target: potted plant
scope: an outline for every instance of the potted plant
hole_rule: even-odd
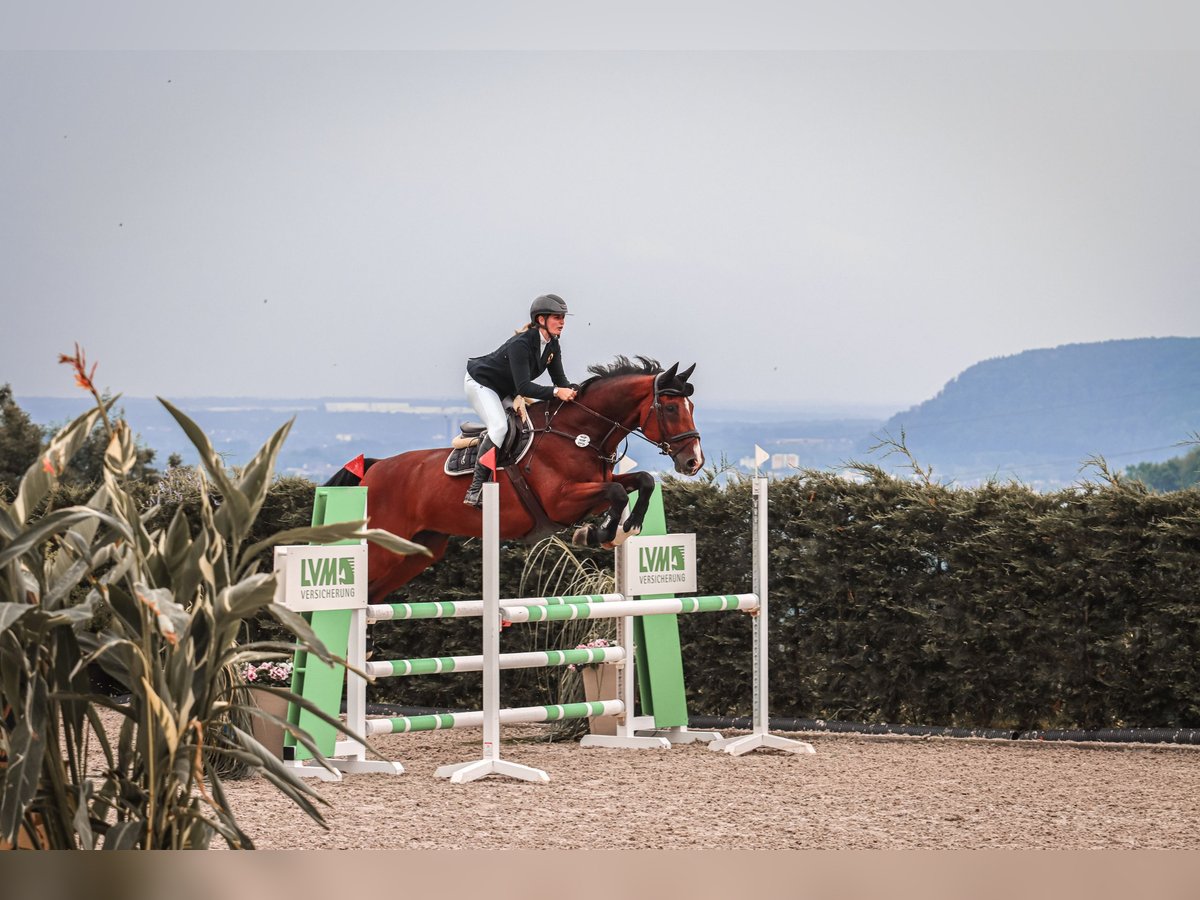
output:
[[[570,666],[570,670],[578,670],[582,680],[586,702],[617,699],[617,674],[615,666],[608,664],[585,664],[580,666]],[[617,722],[614,716],[588,717],[591,734],[615,735]],[[577,645],[575,649],[605,648],[615,645],[613,641],[602,637],[594,637]]]
[[[269,659],[256,662],[245,662],[239,671],[253,705],[252,736],[278,757],[282,759],[285,728],[289,703],[288,693],[292,684],[293,661],[285,659]]]

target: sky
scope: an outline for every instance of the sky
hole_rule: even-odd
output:
[[[572,312],[562,339],[567,375],[582,381],[588,365],[635,353],[696,366],[697,402],[893,410],[921,403],[973,362],[1035,348],[1129,337],[1200,335],[1200,55],[1181,38],[1196,23],[1152,2],[1135,28],[1121,29],[1116,3],[1088,3],[1088,17],[1048,17],[1045,4],[1004,3],[1005,14],[955,22],[938,3],[913,3],[936,27],[850,3],[846,21],[814,18],[816,6],[761,2],[744,4],[612,4],[607,20],[572,18],[569,4],[456,4],[456,20],[414,4],[350,4],[359,15],[305,16],[306,3],[220,3],[168,24],[160,4],[130,3],[128,19],[67,2],[16,10],[0,49],[0,374],[20,396],[65,396],[77,391],[57,355],[83,346],[102,386],[129,396],[459,397],[465,358],[493,350],[524,321],[532,298],[548,291],[564,296]]]

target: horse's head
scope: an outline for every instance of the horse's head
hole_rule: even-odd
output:
[[[605,440],[612,439],[605,452],[612,453],[621,439],[630,432],[637,432],[673,459],[676,472],[690,476],[699,472],[705,462],[699,434],[693,419],[693,404],[689,399],[695,388],[689,381],[695,364],[680,373],[678,362],[664,371],[656,360],[640,355],[634,362],[622,354],[612,364],[589,366],[593,377],[583,383],[577,405],[592,416],[598,416],[623,431],[610,431]]]
[[[677,362],[667,370],[657,373],[654,377],[650,408],[642,423],[641,431],[672,458],[676,472],[690,476],[697,474],[705,463],[698,431],[693,418],[694,405],[690,399],[695,387],[688,380],[695,368],[695,363],[681,373]]]

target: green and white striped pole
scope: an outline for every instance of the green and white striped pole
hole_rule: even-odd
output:
[[[540,723],[596,716],[620,715],[624,709],[624,704],[619,700],[600,701],[505,709],[497,711],[499,724]],[[373,719],[368,722],[369,735],[416,732],[463,728],[478,728],[486,724],[487,711],[467,712]],[[479,762],[472,762],[464,765],[479,766]]]
[[[625,659],[626,655],[624,648],[612,646],[600,648],[584,648],[565,650],[550,650],[500,654],[498,660],[500,669],[536,668],[615,663]],[[452,657],[436,657],[395,660],[373,661],[366,664],[366,672],[373,678],[398,677],[449,673],[476,672],[484,670],[485,660],[481,654]]]
[[[473,617],[480,617],[483,612],[483,600],[464,600],[460,601],[432,601],[408,603],[369,605],[367,609],[368,621],[410,620]],[[624,596],[616,593],[609,594],[510,599],[502,601],[506,605],[535,605],[548,606],[584,603],[589,604],[625,600]]]
[[[531,622],[633,617],[663,614],[680,614],[737,610],[749,611],[759,608],[759,599],[753,594],[736,594],[699,597],[670,598],[614,602],[599,604],[576,604],[554,607],[520,606],[504,606],[499,609],[502,621],[514,624]]]

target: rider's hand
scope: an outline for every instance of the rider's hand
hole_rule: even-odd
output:
[[[554,395],[560,400],[564,402],[574,400],[576,396],[576,391],[569,387],[559,387],[554,389]]]

